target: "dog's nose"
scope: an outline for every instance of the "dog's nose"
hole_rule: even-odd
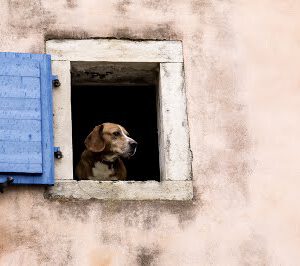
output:
[[[133,149],[136,148],[138,143],[135,141],[131,141],[130,143],[130,147]]]

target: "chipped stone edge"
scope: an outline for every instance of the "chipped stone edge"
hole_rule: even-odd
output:
[[[120,62],[179,62],[183,63],[183,54],[181,41],[142,41],[125,40],[103,39],[93,40],[95,39],[75,40],[70,40],[50,40],[46,41],[46,52],[52,56],[52,60],[67,61],[97,61]]]
[[[160,182],[154,181],[101,181],[103,182],[87,180],[78,181],[72,180],[58,180],[53,187],[48,187],[44,196],[49,199],[66,200],[87,200],[91,199],[106,200],[173,200],[184,201],[193,199],[193,188],[192,181],[164,181]]]
[[[159,148],[161,171],[161,179],[164,181],[179,181],[192,180],[191,165],[192,160],[190,151],[189,134],[189,130],[187,118],[186,94],[184,83],[184,67],[183,63],[160,63],[160,80],[158,93],[159,95],[158,121],[159,133]]]

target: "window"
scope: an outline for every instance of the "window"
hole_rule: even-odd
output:
[[[144,41],[110,40],[100,39],[98,40],[49,40],[46,44],[47,53],[51,54],[53,71],[59,78],[61,86],[54,90],[54,140],[56,146],[60,146],[64,156],[63,160],[57,160],[55,166],[56,185],[49,190],[49,197],[68,197],[86,199],[92,198],[103,199],[146,200],[158,199],[167,200],[192,200],[193,192],[191,177],[191,163],[184,82],[182,44],[178,41]],[[94,101],[90,97],[97,98],[102,93],[131,94],[133,98],[142,97],[141,90],[152,99],[157,98],[154,105],[152,100],[146,103],[150,105],[149,116],[157,127],[158,135],[150,131],[151,145],[155,146],[152,151],[159,162],[155,165],[155,157],[152,170],[143,169],[145,174],[143,178],[145,182],[133,181],[104,181],[100,182],[88,180],[80,181],[73,180],[73,168],[80,152],[77,147],[81,145],[82,139],[95,123],[96,116],[88,122],[78,115],[75,102],[81,99],[87,102]],[[114,116],[114,112],[104,111],[110,107],[104,104],[101,112],[106,119],[124,120],[120,117]],[[134,125],[139,118],[132,110],[131,117],[124,122],[134,129]],[[113,78],[111,73],[116,73],[118,69],[124,69],[119,72],[126,75],[123,79]],[[132,167],[132,179],[138,180],[139,170]],[[154,78],[143,74],[141,79],[137,78],[142,73],[150,73],[152,70],[155,74]],[[78,125],[86,122],[85,128],[81,130]],[[143,104],[137,104],[137,108],[143,108]],[[89,108],[87,103],[84,107]],[[154,150],[158,147],[158,152]]]

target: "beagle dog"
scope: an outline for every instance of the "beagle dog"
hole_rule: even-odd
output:
[[[86,180],[86,179],[99,181],[120,180],[125,180],[127,176],[126,168],[121,158],[130,158],[135,154],[137,146],[137,142],[131,138],[125,128],[117,124],[111,123],[103,123],[103,124],[96,126],[90,134],[86,138],[84,143],[86,148],[83,152],[80,160],[75,170],[75,174],[79,180]]]

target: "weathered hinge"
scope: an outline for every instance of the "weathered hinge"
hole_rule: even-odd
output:
[[[59,80],[57,75],[52,75],[52,83],[54,87],[59,87],[61,84]]]
[[[63,155],[61,151],[60,152],[60,147],[54,147],[54,154],[55,158],[59,159],[63,158]]]
[[[1,183],[0,184],[0,192],[2,193],[4,192],[4,188],[5,188],[9,185],[13,183],[14,179],[13,177],[7,177],[7,180],[5,182]]]

